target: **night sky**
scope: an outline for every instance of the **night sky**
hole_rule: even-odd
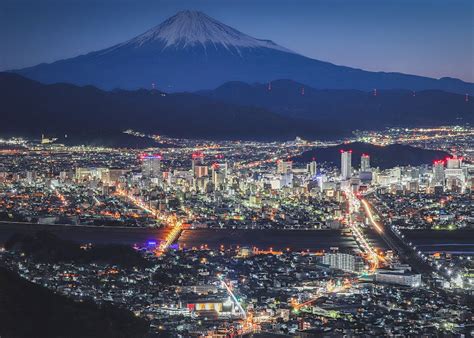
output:
[[[395,71],[433,77],[451,76],[474,82],[474,0],[285,0],[150,0],[0,0],[0,70],[14,69],[70,57],[111,46],[129,39],[160,23],[168,17],[183,9],[200,10],[220,21],[256,38],[270,39],[281,45],[310,57],[338,64],[371,70]]]

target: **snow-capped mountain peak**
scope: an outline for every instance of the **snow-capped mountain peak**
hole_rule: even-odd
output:
[[[234,49],[238,51],[241,48],[269,48],[286,52],[293,52],[268,40],[262,40],[251,37],[210,17],[202,12],[185,10],[180,12],[169,18],[157,26],[134,38],[124,43],[127,45],[141,46],[149,42],[157,41],[163,43],[166,48],[171,46],[182,47],[201,45],[205,47],[210,44],[217,45],[221,45],[227,49]]]

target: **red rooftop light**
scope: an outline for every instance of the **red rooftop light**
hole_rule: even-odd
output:
[[[192,159],[203,158],[204,158],[204,156],[203,152],[194,152],[192,155]]]
[[[162,159],[162,155],[157,153],[153,154],[143,153],[139,155],[140,160],[149,159]]]

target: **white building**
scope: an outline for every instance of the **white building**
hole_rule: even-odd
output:
[[[277,173],[282,174],[287,174],[291,172],[292,168],[292,161],[285,161],[279,160],[277,163]]]
[[[397,270],[378,270],[375,276],[376,282],[392,284],[407,286],[412,287],[417,287],[421,286],[421,274],[417,274],[410,272],[403,271]]]
[[[363,265],[360,257],[348,254],[342,253],[327,253],[323,256],[322,263],[328,265],[332,268],[341,270],[354,272],[355,271],[359,271],[362,269]]]
[[[161,164],[162,156],[158,154],[145,154],[141,156],[142,164],[142,172],[143,176],[149,178],[156,177],[160,177],[161,173]]]
[[[307,166],[307,170],[310,176],[312,177],[316,175],[317,171],[317,164],[315,160],[313,159]]]
[[[462,158],[460,157],[455,157],[451,158],[448,158],[447,161],[447,169],[460,169],[462,164]]]
[[[370,170],[370,156],[366,154],[362,154],[361,159],[361,164],[360,168],[361,172],[369,172]]]
[[[445,176],[444,167],[444,162],[442,161],[435,161],[433,167],[433,182],[436,186],[436,184],[444,185]]]
[[[350,179],[352,175],[352,171],[351,158],[352,152],[351,150],[347,151],[345,151],[341,150],[341,178],[344,180]]]

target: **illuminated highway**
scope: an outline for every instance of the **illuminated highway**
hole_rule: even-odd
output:
[[[374,272],[379,266],[382,258],[376,253],[374,249],[370,244],[359,224],[353,218],[353,214],[358,212],[360,209],[360,201],[354,194],[350,189],[346,189],[345,193],[348,203],[348,209],[347,218],[348,224],[356,241],[362,249],[367,259],[370,264],[370,271]]]
[[[375,216],[370,205],[365,199],[361,199],[362,205],[370,223],[376,231],[379,236],[383,239],[390,249],[399,254],[403,254],[405,251],[402,246],[399,245],[390,235],[390,231],[384,229],[383,225],[375,220]]]
[[[231,298],[234,302],[239,310],[239,311],[244,319],[248,318],[247,317],[247,314],[238,300],[232,290],[222,278],[220,278],[222,284]]]
[[[170,230],[167,234],[165,238],[161,240],[156,252],[158,256],[162,254],[178,239],[182,229],[182,221],[178,219],[175,215],[166,215],[161,213],[156,209],[152,207],[146,205],[142,200],[123,190],[119,188],[117,188],[116,194],[120,196],[124,197],[136,206],[147,212],[151,214],[158,220],[162,221]]]

